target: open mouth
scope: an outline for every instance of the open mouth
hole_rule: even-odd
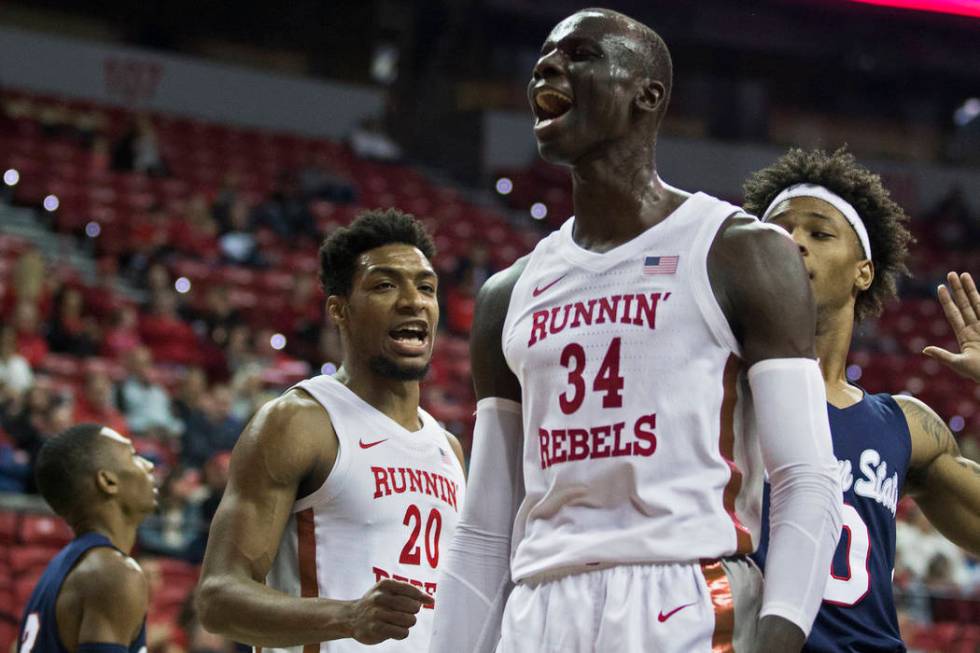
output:
[[[405,324],[389,331],[389,336],[395,344],[395,349],[400,353],[406,355],[416,355],[425,352],[429,338],[428,324],[420,323]]]
[[[533,107],[535,115],[539,122],[546,122],[555,120],[567,114],[573,105],[573,100],[569,95],[551,88],[543,88],[534,92],[533,101]]]

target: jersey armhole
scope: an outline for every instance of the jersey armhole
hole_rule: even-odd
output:
[[[708,254],[718,232],[729,218],[743,213],[733,206],[726,204],[731,210],[718,220],[716,212],[710,219],[706,219],[698,232],[690,251],[691,261],[690,269],[692,274],[691,280],[696,304],[712,335],[718,345],[728,349],[738,357],[742,358],[741,348],[723,311],[714,294],[708,273]]]
[[[328,503],[337,497],[343,490],[349,477],[348,471],[350,464],[350,456],[347,445],[334,427],[334,432],[338,445],[337,455],[333,465],[323,483],[312,492],[297,499],[293,505],[291,513],[295,514],[321,503]],[[318,401],[321,407],[329,417],[330,411]]]

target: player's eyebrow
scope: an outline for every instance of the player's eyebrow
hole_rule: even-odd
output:
[[[401,277],[407,276],[411,276],[411,271],[406,271],[405,269],[388,266],[378,265],[380,266],[373,266],[365,272],[365,277],[378,274]],[[414,273],[414,278],[425,277],[437,278],[436,272],[424,268]]]

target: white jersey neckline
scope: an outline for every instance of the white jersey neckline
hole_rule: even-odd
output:
[[[627,258],[635,256],[637,252],[648,247],[650,237],[670,223],[676,222],[678,216],[690,210],[704,198],[714,199],[700,191],[691,195],[659,222],[648,228],[633,238],[607,251],[597,252],[586,249],[576,243],[573,236],[575,216],[569,217],[559,229],[560,254],[573,264],[593,272],[602,272]]]

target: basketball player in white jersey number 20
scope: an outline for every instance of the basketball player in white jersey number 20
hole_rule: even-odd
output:
[[[539,151],[546,160],[571,167],[575,216],[541,242],[529,256],[487,282],[478,297],[471,348],[478,403],[469,492],[480,499],[465,508],[441,576],[432,653],[613,653],[799,652],[817,610],[840,529],[841,489],[831,446],[823,385],[814,356],[814,310],[805,270],[792,242],[767,225],[704,193],[689,194],[662,183],[654,163],[657,132],[671,89],[671,58],[659,35],[628,17],[606,10],[586,9],[557,24],[545,42],[528,87]],[[780,549],[763,591],[760,571],[745,557],[758,543],[763,469],[779,487],[778,517],[773,517],[772,546]]]
[[[197,602],[206,629],[266,651],[341,653],[357,651],[424,651],[428,647],[438,580],[436,573],[464,502],[464,482],[460,444],[419,407],[419,382],[428,368],[438,320],[437,279],[429,260],[435,248],[420,224],[410,216],[392,211],[365,213],[349,227],[331,234],[321,249],[321,274],[330,317],[340,326],[345,361],[334,377],[320,376],[302,382],[262,408],[245,429],[233,453],[229,485],[212,524]]]

